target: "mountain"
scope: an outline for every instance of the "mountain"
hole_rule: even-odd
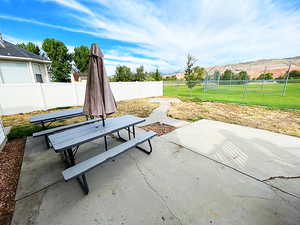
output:
[[[273,77],[275,78],[285,74],[289,67],[289,66],[291,62],[291,70],[299,70],[300,72],[300,55],[295,57],[279,59],[262,59],[254,61],[244,62],[239,63],[235,64],[231,64],[218,66],[208,67],[205,70],[210,71],[211,75],[213,72],[217,70],[221,72],[222,73],[227,69],[229,69],[237,73],[241,71],[247,71],[251,79],[254,78],[258,77],[261,73],[273,73]],[[184,78],[184,74],[182,71],[181,73],[177,73],[168,75],[166,76],[176,75],[177,79],[182,79]]]

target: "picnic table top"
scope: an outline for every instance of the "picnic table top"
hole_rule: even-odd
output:
[[[129,115],[122,116],[113,118],[109,118],[105,120],[105,125],[103,128],[102,122],[97,122],[90,124],[84,125],[74,128],[69,129],[55,134],[49,135],[49,141],[56,152],[60,152],[65,150],[93,140],[107,135],[118,131],[125,128],[145,121],[145,119]]]
[[[66,118],[82,115],[83,113],[83,108],[74,108],[76,109],[71,109],[58,111],[49,113],[41,114],[33,116],[30,118],[30,122],[33,123],[37,123],[54,121],[54,120]]]

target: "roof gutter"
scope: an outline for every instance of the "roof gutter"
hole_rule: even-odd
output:
[[[48,60],[43,60],[31,58],[20,57],[10,56],[4,56],[0,55],[0,60],[3,59],[1,60],[13,61],[11,60],[17,61],[21,61],[36,62],[40,63],[49,64],[52,62]]]

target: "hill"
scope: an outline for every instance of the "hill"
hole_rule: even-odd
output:
[[[264,59],[253,61],[237,63],[238,64],[231,64],[218,66],[208,67],[205,69],[212,72],[216,70],[220,70],[218,71],[223,72],[227,69],[230,69],[236,73],[240,72],[241,71],[247,71],[251,79],[254,78],[258,77],[261,73],[273,73],[273,77],[275,78],[285,74],[288,69],[290,63],[292,64],[291,66],[291,70],[299,70],[300,72],[300,56],[295,57],[279,59]],[[183,79],[184,77],[184,73],[182,72],[180,73],[170,74],[165,76],[169,76],[176,75],[177,79]]]

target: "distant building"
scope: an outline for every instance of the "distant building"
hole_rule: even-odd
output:
[[[86,82],[87,80],[88,74],[78,73],[73,73],[73,76],[71,76],[71,82]]]
[[[28,83],[42,83],[50,81],[48,72],[47,67],[51,62],[45,58],[28,51],[2,39],[2,36],[0,32],[0,84],[5,84]]]
[[[169,74],[163,76],[164,78],[176,76],[176,79],[180,80],[184,80],[185,79],[184,74],[184,72],[179,73],[181,72],[177,73]]]

